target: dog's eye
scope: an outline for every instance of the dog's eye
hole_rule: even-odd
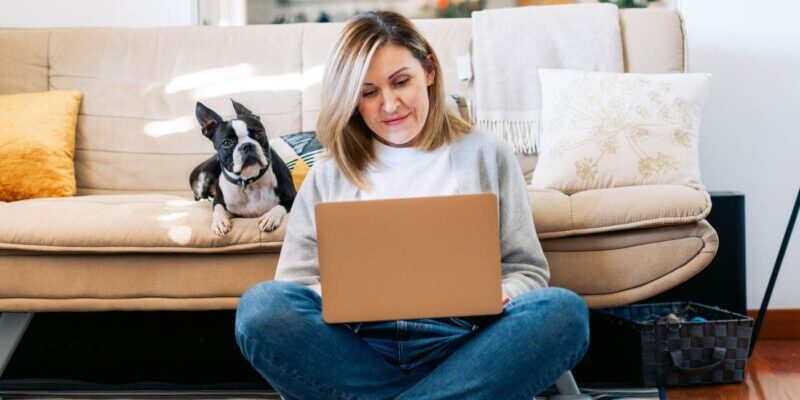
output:
[[[225,148],[229,148],[233,145],[233,141],[229,139],[225,139],[227,140],[223,140],[222,145]]]

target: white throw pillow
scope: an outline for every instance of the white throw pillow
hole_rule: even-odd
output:
[[[589,189],[651,184],[680,184],[701,189],[698,155],[698,138],[702,107],[708,95],[711,76],[705,73],[651,74],[617,73],[540,69],[539,73],[542,92],[542,116],[541,147],[531,183],[532,187],[558,189],[568,194]]]

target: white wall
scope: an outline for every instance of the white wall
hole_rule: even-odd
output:
[[[748,1],[744,0],[682,0],[677,7],[685,20],[688,50],[688,67],[690,72],[711,72],[713,76],[711,93],[704,110],[700,141],[701,176],[709,190],[736,190],[745,193],[746,211],[747,294],[749,309],[759,308],[777,254],[800,182],[800,2],[793,0]],[[800,226],[796,226],[771,301],[771,308],[800,308]]]
[[[197,20],[196,0],[33,0],[0,0],[0,27],[101,27],[134,27],[195,25]]]

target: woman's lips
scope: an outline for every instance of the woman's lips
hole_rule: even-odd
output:
[[[384,120],[383,123],[390,126],[402,124],[408,117],[410,115],[410,111],[409,113],[403,116],[393,119],[388,120]]]

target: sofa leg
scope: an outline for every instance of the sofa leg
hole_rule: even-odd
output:
[[[0,375],[1,377],[29,323],[33,316],[33,313],[7,313],[0,313]]]
[[[591,400],[591,396],[582,394],[581,393],[573,376],[571,371],[566,371],[556,380],[555,385],[559,394],[548,398],[552,400]]]

